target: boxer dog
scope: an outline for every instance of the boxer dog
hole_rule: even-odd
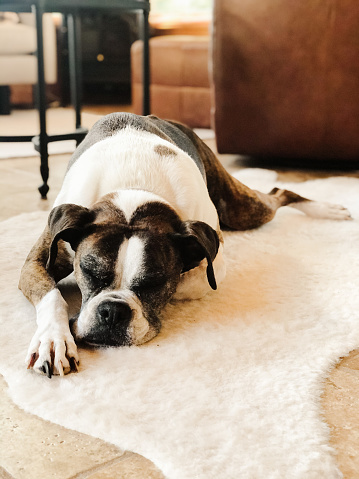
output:
[[[141,345],[157,335],[161,327],[160,314],[165,305],[172,299],[196,299],[215,289],[225,276],[221,226],[236,230],[245,230],[258,227],[271,220],[279,207],[289,205],[313,217],[340,220],[350,220],[350,215],[344,207],[309,200],[289,191],[276,188],[267,194],[252,190],[242,184],[227,172],[213,153],[192,130],[181,124],[151,116],[144,117],[128,113],[113,113],[102,118],[93,127],[71,158],[61,190],[50,213],[47,226],[29,254],[22,269],[19,287],[36,309],[37,330],[31,342],[26,360],[27,367],[50,377],[54,374],[63,375],[78,368],[79,360],[75,341],[95,346]],[[82,305],[77,317],[69,321],[67,305],[56,284],[73,271],[82,295]]]

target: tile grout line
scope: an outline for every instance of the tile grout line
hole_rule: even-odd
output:
[[[95,473],[100,472],[104,469],[108,467],[122,462],[126,460],[134,454],[130,451],[124,451],[122,455],[121,456],[101,464],[90,469],[79,473],[74,475],[74,476],[69,477],[69,479],[86,479]]]
[[[14,479],[14,477],[5,469],[1,466],[0,467],[0,478],[3,479]]]

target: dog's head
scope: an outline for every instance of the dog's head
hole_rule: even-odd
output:
[[[54,208],[49,217],[49,229],[52,237],[47,267],[50,272],[55,268],[59,241],[67,241],[75,252],[74,267],[75,277],[82,294],[82,304],[80,314],[72,323],[72,331],[76,339],[95,345],[121,345],[142,344],[157,335],[160,329],[160,312],[172,297],[180,280],[181,274],[195,267],[205,258],[207,259],[207,277],[212,288],[217,289],[212,264],[217,253],[219,242],[217,234],[208,224],[197,221],[181,221],[175,211],[166,204],[154,201],[142,205],[136,209],[128,221],[120,208],[113,203],[111,195],[107,195],[91,209],[72,204],[64,204]]]

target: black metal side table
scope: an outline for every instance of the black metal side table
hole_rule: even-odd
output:
[[[0,136],[0,142],[32,141],[41,158],[40,171],[43,182],[39,189],[42,198],[46,199],[49,188],[48,183],[49,174],[48,153],[48,146],[50,142],[73,139],[79,144],[87,134],[88,130],[81,126],[81,66],[80,21],[81,10],[90,10],[137,11],[142,12],[141,23],[141,36],[144,43],[143,56],[143,115],[148,115],[150,111],[150,94],[149,43],[149,19],[150,4],[149,0],[0,0],[0,11],[25,12],[31,12],[35,15],[37,35],[37,48],[38,78],[36,103],[39,114],[40,132],[39,136]],[[67,17],[68,30],[69,62],[71,99],[76,115],[75,131],[59,135],[48,135],[46,124],[46,103],[45,88],[43,42],[42,15],[48,13],[60,13]]]

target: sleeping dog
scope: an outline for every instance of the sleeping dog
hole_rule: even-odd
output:
[[[96,346],[140,345],[156,336],[161,328],[160,313],[169,300],[200,298],[222,281],[225,275],[221,226],[236,230],[245,230],[255,228],[271,220],[279,207],[289,205],[313,217],[340,220],[351,219],[348,211],[340,206],[311,201],[287,190],[275,189],[266,194],[248,188],[228,174],[211,150],[188,128],[181,124],[151,116],[144,117],[126,113],[114,113],[104,117],[96,123],[72,156],[65,177],[44,231],[30,252],[22,269],[19,287],[37,311],[37,330],[31,342],[26,360],[27,366],[50,377],[54,374],[63,375],[78,367],[77,341]],[[69,322],[67,305],[56,284],[73,271],[82,295],[82,305],[78,316]]]

